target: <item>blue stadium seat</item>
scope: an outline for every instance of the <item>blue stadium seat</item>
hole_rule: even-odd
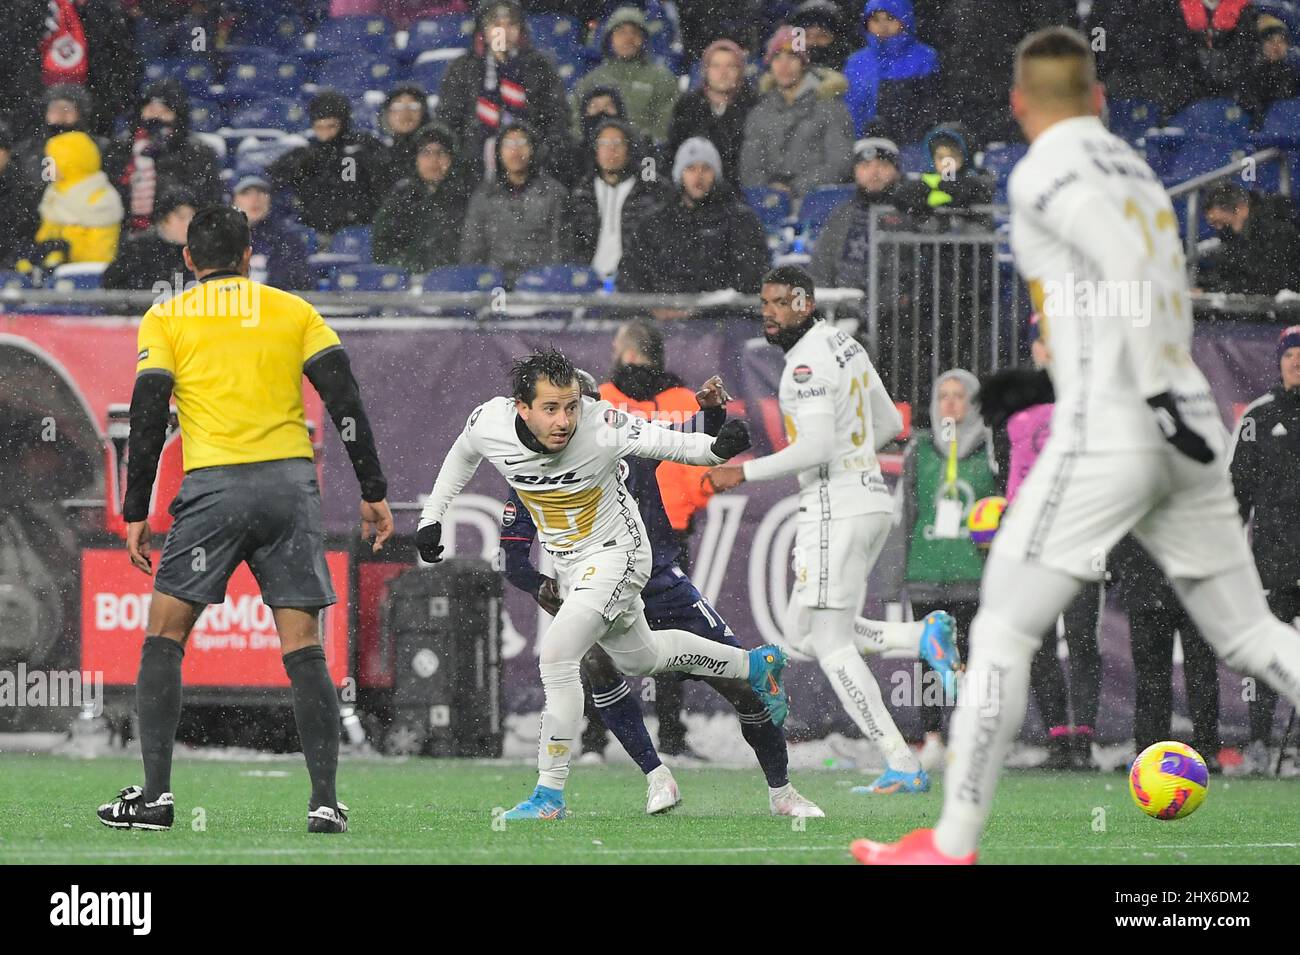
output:
[[[758,215],[765,229],[769,230],[778,228],[785,224],[791,213],[791,200],[789,192],[765,187],[753,187],[744,189],[744,195],[747,203]]]
[[[1169,119],[1168,126],[1183,129],[1188,135],[1209,136],[1227,140],[1245,141],[1250,135],[1250,116],[1230,99],[1208,99],[1194,102]]]
[[[315,230],[305,225],[291,221],[284,222],[286,230],[297,236],[302,242],[308,256],[312,256],[317,253],[319,245],[319,238]]]
[[[505,285],[504,275],[498,270],[490,266],[468,265],[459,265],[433,269],[421,276],[420,284],[424,292],[486,292]]]
[[[109,264],[84,262],[61,265],[55,268],[51,287],[57,291],[94,290],[102,288],[102,274]]]
[[[1251,138],[1252,142],[1259,146],[1280,146],[1293,149],[1300,146],[1300,98],[1275,101],[1268,109],[1262,126]]]
[[[264,175],[268,167],[281,156],[304,143],[302,137],[288,136],[279,139],[269,140],[260,140],[254,139],[240,144],[235,153],[235,176],[254,175]]]
[[[420,55],[429,51],[454,48],[467,48],[471,45],[474,31],[474,21],[472,16],[453,14],[414,21],[409,30],[407,45],[402,55],[408,62],[417,60]]]
[[[361,54],[382,55],[392,47],[393,26],[386,18],[377,16],[345,16],[333,18],[321,24],[316,33],[316,42],[310,53],[314,56],[353,55]]]
[[[447,48],[427,51],[419,55],[410,70],[410,80],[421,85],[428,93],[436,93],[444,76],[453,61],[468,52],[462,48]]]
[[[1006,193],[1007,182],[1012,169],[1026,153],[1027,147],[1022,144],[1010,144],[986,150],[983,154],[981,168],[992,175],[996,181],[995,194],[995,202],[1000,204],[1007,202]]]
[[[299,61],[290,57],[253,55],[245,54],[230,61],[225,77],[222,98],[228,103],[247,103],[254,104],[281,97],[297,97],[300,86],[306,79],[305,69]]]
[[[330,246],[331,253],[356,256],[360,263],[365,264],[373,263],[372,244],[372,229],[370,225],[345,227],[333,235]]]
[[[0,291],[7,290],[16,290],[27,289],[31,287],[30,280],[28,276],[22,273],[14,271],[0,271]]]
[[[238,17],[230,33],[230,41],[236,44],[268,48],[283,52],[293,51],[299,46],[301,36],[306,32],[306,26],[302,20],[290,12],[276,15],[273,9],[258,14],[250,12]]]
[[[342,266],[334,270],[331,285],[336,291],[385,292],[405,291],[408,287],[409,281],[408,273],[403,269],[389,266],[369,264]]]
[[[585,266],[553,265],[528,270],[517,277],[514,290],[541,293],[570,293],[575,294],[595,292],[602,288],[602,282],[593,270]]]
[[[548,51],[573,50],[582,47],[585,43],[582,26],[578,20],[561,14],[535,14],[527,17],[527,27],[530,39],[535,47]]]
[[[192,131],[197,132],[215,133],[225,125],[225,116],[221,104],[215,101],[203,99],[190,99],[190,127]]]
[[[310,126],[306,105],[298,100],[284,99],[276,99],[260,103],[256,103],[242,108],[232,113],[229,118],[229,127],[235,129],[260,129],[279,130],[285,132],[299,132]]]
[[[1133,142],[1145,135],[1148,129],[1158,127],[1162,124],[1159,105],[1151,101],[1136,99],[1117,99],[1107,101],[1109,127],[1112,133],[1129,142]]]
[[[1219,168],[1242,156],[1244,151],[1231,142],[1218,138],[1203,136],[1186,136],[1177,148],[1162,175],[1162,179],[1168,187]]]
[[[322,63],[317,76],[317,84],[321,87],[330,87],[349,96],[357,96],[368,90],[387,90],[398,79],[398,69],[396,63],[386,58],[375,56],[352,55],[334,57]]]
[[[852,199],[855,192],[855,185],[829,185],[816,188],[804,196],[798,215],[800,229],[807,234],[815,235],[822,227],[833,210],[844,202]]]
[[[193,58],[185,58],[172,63],[168,73],[169,77],[179,82],[190,96],[207,95],[216,78],[216,72],[211,62],[205,59]]]

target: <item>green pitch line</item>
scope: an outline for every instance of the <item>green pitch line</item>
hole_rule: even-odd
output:
[[[176,765],[177,825],[171,833],[111,831],[94,820],[94,808],[140,778],[139,761],[127,757],[86,760],[49,756],[0,755],[0,864],[39,863],[508,863],[625,864],[850,863],[846,848],[853,837],[893,838],[936,819],[942,795],[865,797],[848,792],[861,778],[845,772],[799,773],[795,784],[829,813],[800,826],[768,814],[765,786],[756,770],[678,770],[685,803],[666,817],[645,817],[643,777],[631,767],[576,767],[568,790],[572,817],[561,823],[494,823],[493,807],[507,807],[527,795],[536,777],[527,766],[478,762],[344,760],[339,795],[351,806],[350,833],[339,837],[310,836],[304,831],[308,785],[300,757],[228,762],[179,758]],[[1300,781],[1213,779],[1206,804],[1187,820],[1158,823],[1133,807],[1122,775],[1078,775],[1018,772],[1005,776],[982,858],[987,863],[1141,864],[1240,863],[1300,864]]]

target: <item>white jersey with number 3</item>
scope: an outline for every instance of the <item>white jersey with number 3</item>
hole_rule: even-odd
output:
[[[1056,395],[1051,440],[1076,451],[1107,451],[1166,448],[1165,441],[1145,398],[1172,390],[1184,419],[1215,446],[1223,429],[1208,384],[1191,360],[1192,308],[1176,217],[1165,189],[1141,156],[1092,116],[1061,120],[1039,135],[1012,173],[1007,187],[1011,210],[1011,243],[1017,266],[1029,287],[1032,301],[1042,317],[1040,329],[1051,354],[1049,369]]]

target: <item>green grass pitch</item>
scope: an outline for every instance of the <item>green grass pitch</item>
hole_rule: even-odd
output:
[[[765,786],[756,770],[677,769],[685,803],[666,817],[644,816],[644,782],[633,767],[576,767],[569,788],[570,819],[555,823],[493,823],[493,808],[511,805],[530,791],[535,773],[526,765],[463,761],[344,760],[340,773],[340,798],[351,806],[349,834],[338,837],[309,836],[305,831],[307,783],[300,756],[244,761],[177,760],[173,777],[178,796],[176,828],[168,834],[104,829],[93,817],[93,809],[140,776],[138,761],[126,756],[86,760],[54,756],[0,755],[0,864],[263,863],[580,863],[629,864],[850,863],[846,845],[855,837],[891,838],[936,819],[942,798],[939,790],[920,796],[854,796],[849,790],[861,776],[832,771],[796,773],[796,785],[829,815],[801,826],[768,814]],[[988,863],[1243,863],[1300,864],[1300,789],[1296,780],[1226,780],[1214,777],[1204,806],[1184,821],[1160,822],[1147,818],[1132,805],[1123,776],[1010,772],[1004,776],[981,859]]]

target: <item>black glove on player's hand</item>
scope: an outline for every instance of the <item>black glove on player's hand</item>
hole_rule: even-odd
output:
[[[1179,413],[1174,396],[1169,391],[1147,398],[1147,403],[1154,411],[1164,437],[1178,451],[1188,457],[1203,464],[1208,464],[1214,460],[1214,453],[1201,435],[1189,428]]]
[[[428,563],[436,563],[440,561],[444,548],[440,543],[441,533],[441,525],[438,521],[418,528],[416,535],[416,543],[419,554],[422,560]]]
[[[1010,416],[1023,409],[1038,404],[1052,403],[1055,399],[1054,390],[1048,373],[1042,369],[1009,368],[998,371],[982,379],[976,401],[986,424],[994,430],[1001,428]]]
[[[554,578],[545,577],[534,597],[541,608],[553,617],[557,614],[563,602],[558,592],[558,584]]]
[[[747,426],[743,422],[736,420],[727,420],[719,430],[716,438],[711,447],[712,452],[724,461],[730,459],[752,447]]]

